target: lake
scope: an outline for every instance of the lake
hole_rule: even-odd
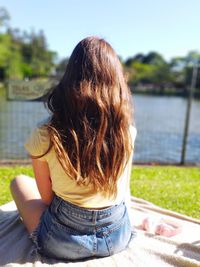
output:
[[[137,129],[137,136],[135,146],[134,162],[150,162],[179,163],[181,158],[182,143],[187,101],[185,98],[178,97],[135,95],[133,98],[134,107],[135,111],[134,116]],[[25,102],[19,101],[6,101],[2,93],[0,96],[0,160],[5,159],[26,159],[27,155],[23,147],[24,142],[31,131],[37,124],[40,121],[46,118],[48,114],[41,102],[29,101]],[[193,100],[189,131],[189,136],[187,145],[186,158],[187,163],[200,163],[200,100]]]

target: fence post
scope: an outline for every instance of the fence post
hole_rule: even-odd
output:
[[[196,86],[197,77],[198,71],[198,62],[197,62],[193,64],[193,68],[192,77],[191,86],[190,86],[188,99],[186,113],[185,123],[183,139],[182,147],[181,160],[180,164],[184,165],[185,164],[186,150],[187,143],[188,137],[189,126],[190,118],[191,109],[193,94],[194,90]]]

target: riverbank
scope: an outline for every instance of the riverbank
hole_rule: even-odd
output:
[[[172,166],[177,167],[200,167],[200,163],[187,163],[183,165],[182,164],[172,163],[168,163],[162,162],[164,163],[156,162],[133,162],[133,166],[154,167],[154,166],[157,167],[168,167]],[[7,166],[19,166],[17,165],[23,166],[27,166],[31,165],[31,160],[29,159],[20,159],[18,160],[0,160],[0,167]]]
[[[132,94],[144,95],[159,96],[169,96],[173,97],[173,96],[185,98],[188,98],[189,94],[189,90],[186,90],[174,88],[164,88],[164,89],[143,87],[136,87],[130,86]],[[198,89],[196,89],[193,93],[193,98],[196,99],[200,99],[200,90]]]

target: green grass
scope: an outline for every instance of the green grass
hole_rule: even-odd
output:
[[[23,167],[19,166],[11,166],[9,167],[0,167],[0,193],[1,191],[0,198],[0,205],[12,200],[12,197],[10,193],[9,185],[11,180],[16,176],[20,174],[25,174],[33,177],[33,173],[32,168],[31,166],[27,166]]]
[[[173,210],[192,217],[200,219],[200,168],[196,167],[159,167],[143,167],[134,166],[132,171],[131,180],[131,191],[132,195],[142,198],[162,207]],[[8,167],[0,167],[0,205],[12,200],[12,198],[9,189],[9,184],[12,178],[21,173],[31,176],[33,176],[32,168],[28,166],[23,167],[19,166],[10,166]]]
[[[196,218],[200,219],[200,168],[196,167],[159,167],[134,167],[132,171],[131,182],[131,194],[149,201],[164,208],[170,209],[177,212]]]

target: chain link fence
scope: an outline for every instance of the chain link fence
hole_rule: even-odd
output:
[[[178,164],[181,162],[181,158],[183,139],[186,111],[187,103],[187,99],[179,97],[154,96],[140,95],[133,95],[134,115],[137,131],[137,135],[135,147],[134,161],[138,163],[155,163]],[[48,117],[48,113],[45,109],[42,101],[30,101],[31,92],[29,92],[29,100],[21,100],[27,97],[19,97],[19,90],[12,91],[10,97],[3,88],[0,88],[0,160],[20,160],[29,159],[23,145],[26,139],[33,129],[40,122]],[[189,128],[189,132],[186,149],[186,163],[191,164],[200,164],[200,100],[193,100]],[[26,88],[25,92],[31,88],[31,86]],[[34,87],[40,92],[39,87]]]

